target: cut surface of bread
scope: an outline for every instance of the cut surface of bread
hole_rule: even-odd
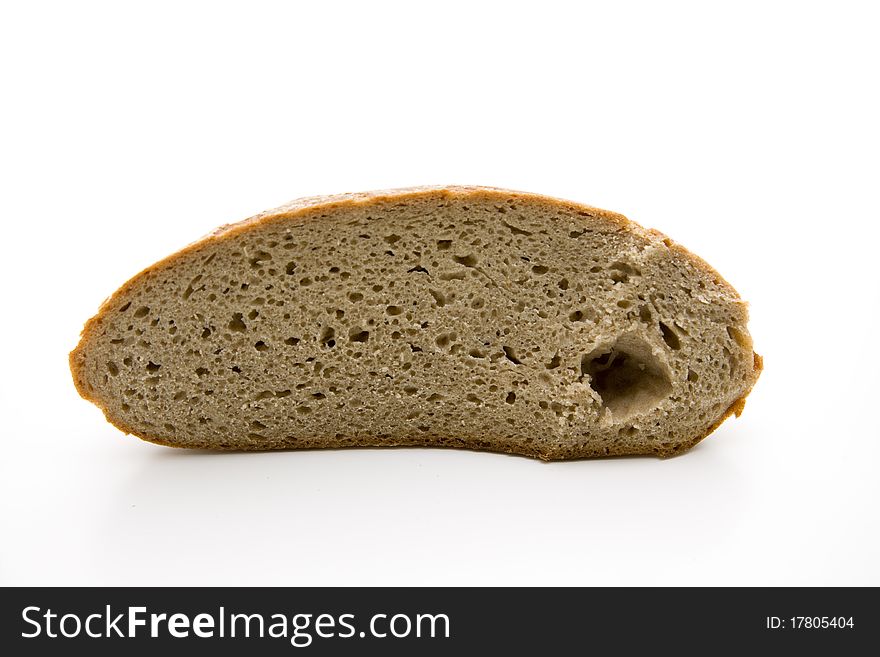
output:
[[[87,324],[69,362],[77,389],[123,431],[162,445],[241,450],[366,446],[445,446],[514,453],[548,459],[635,454],[672,455],[697,444],[733,412],[738,415],[763,366],[747,329],[747,306],[713,268],[662,234],[639,226],[620,215],[567,201],[495,188],[451,186],[417,188],[304,199],[219,230],[138,274],[119,289]]]

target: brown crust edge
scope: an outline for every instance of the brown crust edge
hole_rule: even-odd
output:
[[[443,186],[422,186],[300,198],[273,209],[265,211],[236,223],[221,226],[207,235],[147,267],[129,279],[102,303],[95,315],[85,322],[78,344],[69,354],[69,366],[75,387],[79,395],[99,408],[109,423],[126,434],[157,445],[184,449],[201,448],[217,451],[243,451],[236,449],[225,450],[212,445],[177,445],[140,432],[111,416],[106,405],[95,395],[90,394],[85,383],[83,368],[86,347],[116,299],[128,293],[135,284],[150,273],[173,265],[185,255],[198,252],[216,241],[230,239],[253,228],[285,219],[318,220],[315,210],[331,210],[348,206],[366,206],[390,200],[410,200],[428,198],[432,196],[507,200],[511,197],[541,202],[566,208],[593,218],[600,218],[651,241],[660,242],[689,259],[701,269],[715,277],[736,299],[740,298],[735,289],[706,261],[655,229],[646,229],[621,214],[571,201],[539,194],[486,186],[447,185]],[[501,447],[481,447],[463,443],[459,445],[438,445],[429,437],[421,440],[411,439],[380,447],[424,447],[459,448],[532,457],[547,461],[616,456],[645,456],[672,457],[687,451],[710,435],[731,415],[740,416],[745,406],[745,401],[763,370],[763,358],[754,351],[754,375],[750,386],[701,436],[668,450],[631,451],[623,449],[585,453],[570,456],[543,453],[538,450],[508,449]],[[362,448],[379,448],[373,445],[350,446],[329,444],[315,449]]]

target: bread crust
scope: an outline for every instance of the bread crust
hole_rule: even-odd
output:
[[[101,304],[96,314],[84,324],[78,345],[69,353],[69,364],[75,387],[82,398],[96,405],[104,414],[108,422],[123,432],[155,444],[173,447],[181,446],[137,430],[111,414],[106,404],[89,391],[85,381],[84,356],[89,344],[118,298],[127,294],[144,277],[174,265],[185,255],[197,253],[219,241],[229,240],[244,232],[282,220],[319,221],[323,213],[343,207],[357,206],[366,207],[390,201],[417,201],[433,197],[506,201],[512,198],[537,201],[573,212],[575,216],[584,216],[583,222],[603,220],[618,230],[631,232],[651,242],[660,243],[691,261],[695,266],[714,278],[733,298],[740,300],[739,294],[719,273],[704,260],[659,231],[644,228],[621,214],[570,201],[538,194],[485,186],[448,185],[444,186],[423,186],[299,198],[276,208],[265,211],[236,223],[223,225],[200,239],[146,268],[131,278]],[[500,445],[485,447],[462,443],[463,448],[530,456],[547,461],[608,456],[643,455],[644,451],[629,449],[624,445],[614,445],[612,449],[570,456],[565,453],[547,453],[534,446],[531,453],[520,446],[513,450]],[[690,441],[669,449],[657,448],[654,454],[663,457],[674,456],[688,450],[716,430],[729,416],[741,414],[747,397],[763,369],[763,358],[754,352],[754,373],[748,389],[723,412],[704,434]],[[430,435],[420,438],[413,436],[388,446],[456,447],[456,445],[438,445]],[[353,447],[324,440],[320,449]],[[186,446],[219,451],[225,449],[206,443]],[[493,443],[491,437],[480,437]]]

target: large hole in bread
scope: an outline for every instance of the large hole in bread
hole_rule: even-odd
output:
[[[590,376],[590,385],[600,396],[604,406],[609,409],[615,422],[652,409],[670,394],[672,389],[668,368],[653,354],[649,344],[634,336],[621,336],[613,345],[602,347],[583,357],[581,365],[582,375]]]

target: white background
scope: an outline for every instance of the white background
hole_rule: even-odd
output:
[[[0,584],[316,584],[880,585],[878,378],[878,83],[880,49],[870,3],[566,3],[446,3],[5,3],[0,13],[0,220],[2,224],[2,338],[0,492]],[[299,196],[449,182],[494,185],[564,197],[622,212],[673,237],[711,262],[751,303],[753,337],[767,367],[743,413],[689,453],[675,459],[632,458],[547,464],[519,457],[428,449],[209,454],[159,448],[120,433],[74,391],[66,364],[82,324],[127,277],[214,228]]]

